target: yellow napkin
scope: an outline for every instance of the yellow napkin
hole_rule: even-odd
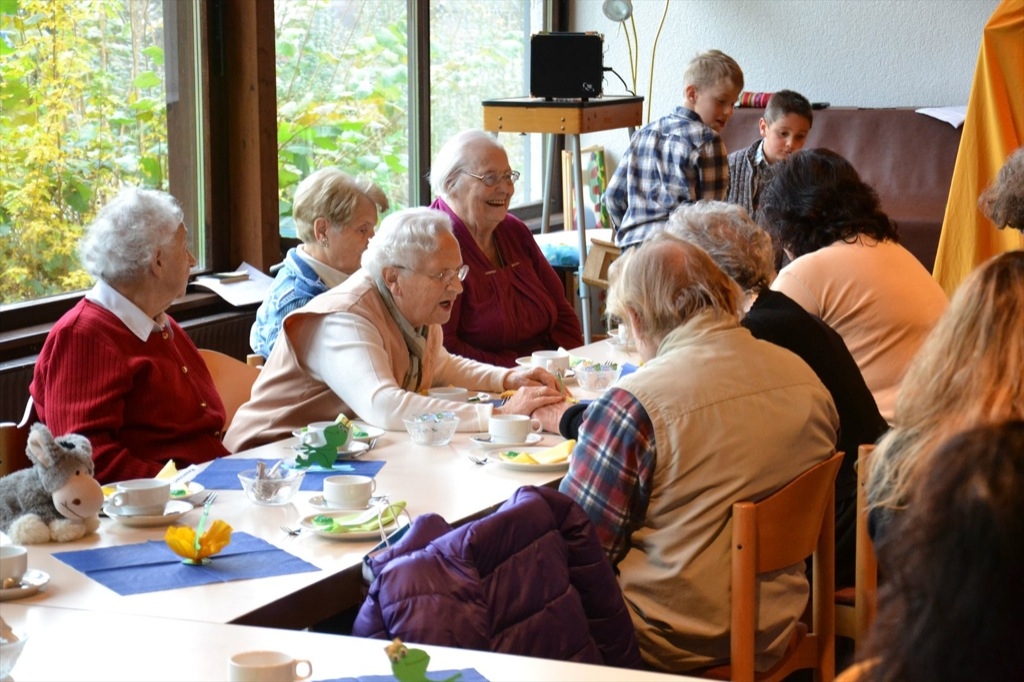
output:
[[[576,443],[575,439],[571,439],[545,450],[531,455],[532,459],[541,464],[552,464],[564,461],[569,457]]]
[[[169,460],[157,475],[153,478],[160,480],[171,480],[178,474],[177,469],[173,460]]]

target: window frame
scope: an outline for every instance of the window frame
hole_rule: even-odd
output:
[[[178,154],[170,165],[171,188],[186,209],[189,222],[204,223],[205,242],[198,247],[207,254],[204,272],[230,269],[244,260],[266,272],[281,259],[285,244],[279,234],[276,121],[276,96],[273,3],[244,0],[206,0],[198,4],[202,82],[196,90],[204,103],[199,133],[205,141],[202,154]],[[417,75],[410,89],[410,205],[428,205],[431,199],[428,177],[430,158],[429,0],[407,0],[411,35],[409,69]],[[0,306],[0,363],[38,353],[50,327],[85,295],[82,291]],[[178,321],[235,309],[214,295],[190,286],[188,294],[168,309]],[[168,135],[176,137],[196,127],[194,101],[184,98],[168,105]],[[189,68],[194,54],[187,26],[175,21],[178,68]],[[545,0],[552,31],[567,30],[570,0]],[[199,199],[181,188],[190,185],[174,179],[187,178],[199,168],[206,201],[195,211]],[[532,225],[539,225],[542,205],[539,200],[518,207],[511,212]],[[165,23],[197,8],[193,3],[164,0]],[[552,223],[557,227],[562,193],[550,191]],[[560,164],[555,164],[555,174],[547,181],[560,188]],[[561,140],[554,137],[556,158],[560,152]]]

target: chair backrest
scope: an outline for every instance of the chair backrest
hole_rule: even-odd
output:
[[[38,419],[34,409],[33,399],[29,397],[22,419],[19,423],[7,422],[0,423],[0,477],[31,466],[31,462],[28,458],[26,451],[29,429]]]
[[[265,364],[265,359],[261,354],[251,353],[246,356],[246,363],[253,367],[262,368]]]
[[[782,679],[795,669],[813,668],[817,680],[833,680],[834,674],[834,484],[843,456],[840,452],[809,470],[770,496],[758,502],[740,502],[733,505],[732,593],[731,600],[731,679],[742,682],[754,680],[755,638],[757,607],[757,576],[793,565],[813,555],[812,592],[812,627],[809,633],[801,625],[782,660],[771,670],[755,679]]]
[[[875,619],[877,600],[877,590],[878,574],[877,561],[872,540],[868,531],[867,482],[870,470],[870,462],[875,446],[871,444],[859,446],[857,470],[857,480],[858,486],[856,503],[857,507],[855,565],[855,641],[858,648],[863,644],[868,630]]]
[[[198,349],[211,374],[225,408],[226,415],[224,429],[226,431],[239,407],[250,399],[252,386],[260,373],[260,369],[217,351],[206,349]]]

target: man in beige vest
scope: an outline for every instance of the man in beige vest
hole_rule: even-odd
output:
[[[624,378],[590,406],[584,418],[568,472],[559,489],[582,505],[595,524],[600,540],[617,569],[645,661],[654,668],[674,672],[725,662],[729,659],[731,504],[764,498],[833,453],[839,419],[829,393],[806,363],[788,350],[756,339],[738,323],[739,288],[700,247],[663,233],[620,258],[613,270],[607,310],[629,324],[645,365]],[[808,599],[808,583],[802,563],[765,578],[760,582],[757,640],[759,670],[772,666],[784,650]]]

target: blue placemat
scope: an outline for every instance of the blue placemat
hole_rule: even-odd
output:
[[[278,460],[262,459],[221,458],[213,461],[192,480],[208,489],[241,490],[241,484],[237,476],[241,471],[255,469],[258,461],[262,461],[269,467]],[[335,464],[333,470],[327,471],[318,469],[308,470],[300,485],[300,490],[309,491],[321,491],[323,487],[323,479],[329,475],[350,474],[374,477],[387,462],[377,460],[346,460]]]
[[[205,566],[184,565],[180,557],[173,553],[162,539],[137,544],[86,550],[53,553],[56,558],[121,595],[128,595],[231,581],[316,571],[321,569],[259,538],[243,532],[233,532],[230,543]]]
[[[458,674],[458,682],[488,682],[490,681],[473,668],[468,669],[436,671],[426,671],[426,679],[435,682],[439,682],[452,678]],[[399,682],[395,676],[391,675],[367,675],[356,677],[336,678],[328,680],[322,680],[318,682]]]

